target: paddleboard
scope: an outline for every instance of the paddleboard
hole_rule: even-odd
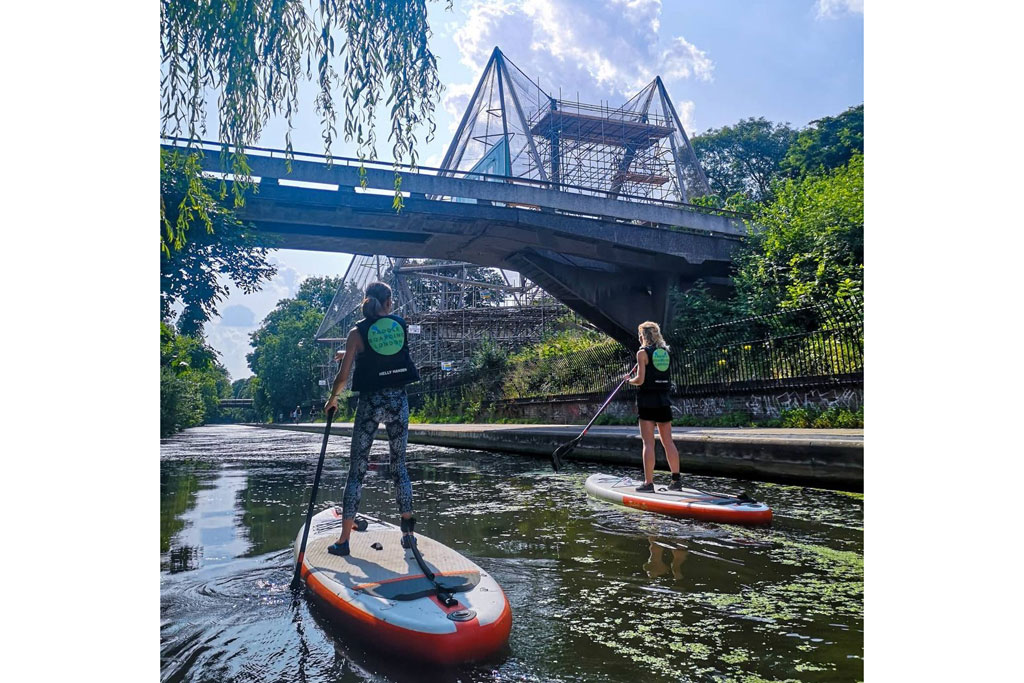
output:
[[[748,501],[724,494],[712,493],[685,488],[680,491],[673,491],[662,485],[655,485],[655,492],[641,493],[634,490],[644,482],[629,478],[605,474],[593,474],[585,481],[587,493],[597,498],[629,507],[671,515],[708,521],[744,524],[769,524],[772,519],[772,511],[766,504],[754,501]]]
[[[427,578],[410,550],[403,549],[400,544],[402,533],[398,526],[370,518],[365,531],[353,531],[349,542],[351,554],[343,557],[329,554],[326,549],[337,540],[343,525],[340,511],[332,506],[312,517],[305,555],[301,560],[301,576],[318,603],[338,621],[374,647],[391,651],[402,656],[444,665],[450,665],[487,658],[506,645],[512,624],[510,604],[498,583],[480,567],[451,548],[417,533],[417,546],[428,568],[441,586],[451,591],[455,604],[447,607],[438,598],[434,584]],[[301,527],[295,541],[295,558],[297,562],[302,536]]]

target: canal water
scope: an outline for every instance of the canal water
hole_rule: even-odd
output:
[[[685,477],[695,488],[748,493],[774,507],[775,520],[770,528],[748,528],[664,517],[588,499],[583,480],[596,470],[639,476],[628,468],[572,464],[556,475],[545,460],[411,444],[408,455],[419,531],[456,549],[490,572],[506,591],[514,614],[509,650],[492,661],[449,671],[430,671],[396,657],[383,658],[349,642],[305,599],[294,600],[290,590],[292,545],[303,519],[321,442],[318,435],[235,426],[192,428],[161,443],[161,668],[163,681],[631,681],[855,681],[863,678],[863,497],[857,494],[702,476]],[[397,520],[384,442],[374,444],[361,511]],[[340,501],[347,468],[348,439],[334,437],[330,442],[319,501]]]

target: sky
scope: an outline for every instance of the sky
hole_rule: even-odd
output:
[[[438,166],[487,58],[496,44],[518,67],[550,93],[589,102],[622,103],[660,74],[689,135],[735,123],[743,118],[759,117],[800,127],[821,116],[834,115],[863,102],[863,0],[513,0],[455,0],[452,12],[443,0],[430,3],[431,44],[445,91],[436,111],[437,133],[435,141],[418,147],[421,165]],[[234,380],[252,375],[245,360],[250,334],[280,299],[293,296],[304,277],[344,274],[350,255],[278,250],[271,257],[279,274],[258,293],[247,295],[235,289],[219,307],[221,315],[207,324],[204,332]],[[301,87],[302,105],[291,135],[295,150],[323,152],[319,120],[313,109],[314,85]],[[271,147],[284,147],[284,121],[271,121],[259,143]],[[378,159],[388,160],[386,109],[378,113]],[[331,147],[335,155],[354,156],[354,146],[340,141]]]

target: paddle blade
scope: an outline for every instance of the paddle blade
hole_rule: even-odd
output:
[[[578,438],[560,446],[554,450],[551,456],[552,464],[554,471],[558,472],[563,463],[563,459],[574,449],[579,440]]]

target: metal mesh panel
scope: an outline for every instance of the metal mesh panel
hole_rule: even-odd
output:
[[[361,304],[366,285],[378,279],[392,286],[395,313],[404,317],[411,327],[409,342],[410,352],[426,382],[439,382],[466,369],[473,355],[484,343],[511,352],[540,338],[567,316],[576,316],[538,286],[515,272],[453,261],[423,260],[357,255],[351,263],[318,330],[317,339],[333,350],[342,347],[349,331],[361,317]],[[338,368],[326,356],[321,378],[331,381]]]
[[[500,168],[500,175],[537,180],[599,196],[616,197],[632,201],[683,201],[709,193],[708,185],[680,121],[660,80],[656,79],[619,108],[603,103],[598,105],[553,98],[496,49],[487,65],[442,165],[442,174]],[[502,164],[496,166],[492,157],[501,157]]]
[[[386,282],[394,289],[396,285],[393,275],[395,261],[387,256],[373,255],[355,255],[342,279],[341,285],[335,294],[326,314],[317,331],[316,338],[321,339],[328,337],[344,337],[361,315],[361,305],[367,285],[372,282],[378,280]]]

